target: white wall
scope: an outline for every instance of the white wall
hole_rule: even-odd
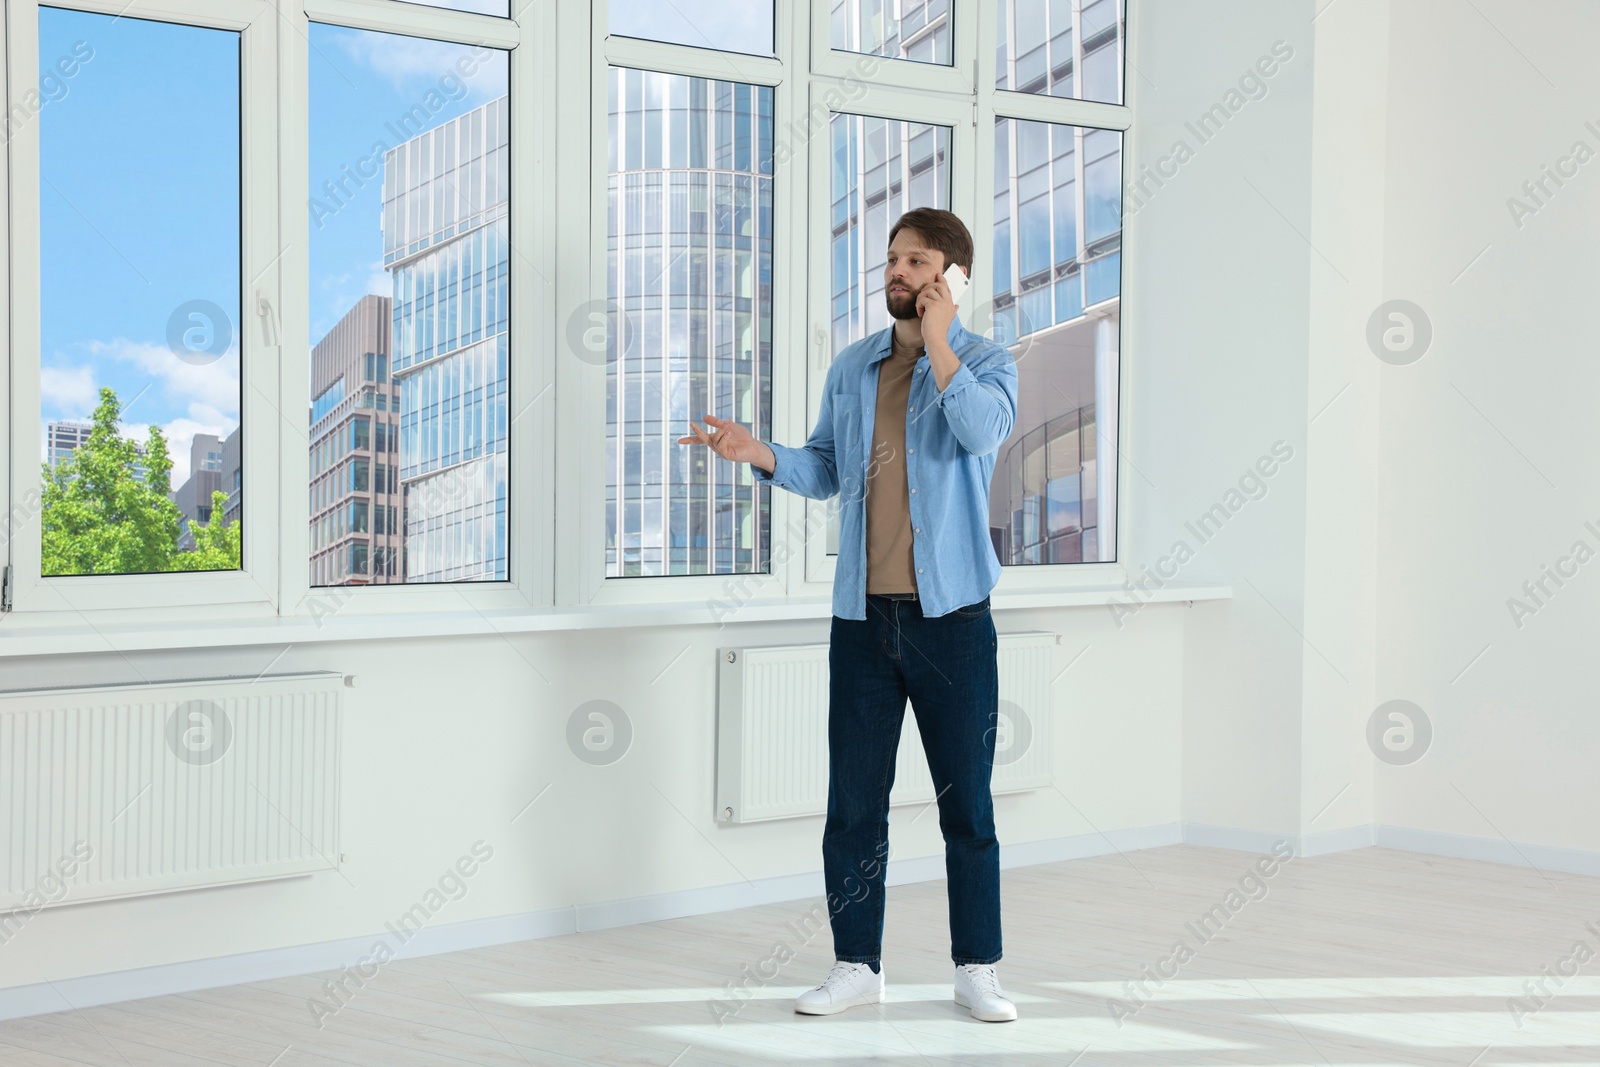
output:
[[[1308,411],[1307,320],[1317,270],[1305,242],[1311,210],[1313,50],[1309,4],[1263,1],[1216,4],[1151,3],[1136,23],[1138,143],[1147,164],[1193,151],[1135,212],[1128,228],[1133,273],[1125,303],[1131,375],[1125,459],[1135,466],[1136,531],[1147,558],[1160,557],[1181,542],[1195,553],[1179,577],[1232,580],[1234,599],[1196,603],[1187,613],[1184,635],[1183,818],[1199,824],[1296,833],[1300,783],[1302,677],[1312,667],[1298,633],[1305,615],[1307,498],[1314,457],[1305,442]],[[1227,496],[1279,440],[1293,453],[1251,498]],[[1220,530],[1201,536],[1187,526],[1220,502],[1233,513]],[[1217,103],[1233,111],[1219,131],[1197,134],[1201,116]]]
[[[1432,320],[1435,338],[1423,359],[1406,367],[1383,367],[1377,637],[1378,696],[1411,698],[1427,711],[1437,732],[1424,760],[1376,775],[1375,803],[1379,822],[1516,843],[1600,851],[1600,777],[1595,774],[1600,728],[1594,709],[1600,566],[1590,561],[1518,628],[1506,603],[1579,541],[1600,552],[1600,538],[1583,524],[1600,520],[1600,478],[1595,432],[1600,365],[1595,356],[1595,293],[1600,287],[1600,158],[1592,158],[1519,227],[1506,203],[1528,182],[1582,141],[1600,157],[1600,91],[1592,45],[1600,36],[1600,6],[1576,0],[1478,2],[1484,15],[1446,0],[1395,3],[1391,43],[1385,290],[1417,302]]]

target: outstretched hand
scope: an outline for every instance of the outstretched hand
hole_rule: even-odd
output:
[[[692,436],[677,438],[679,444],[704,444],[719,456],[734,462],[748,462],[771,473],[775,466],[775,456],[766,444],[752,435],[747,428],[730,420],[724,420],[708,414],[702,418],[707,427],[703,430],[691,421]]]

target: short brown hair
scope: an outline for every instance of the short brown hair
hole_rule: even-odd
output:
[[[967,227],[957,215],[947,210],[932,208],[916,208],[901,215],[889,232],[888,241],[891,245],[900,229],[910,229],[922,236],[931,250],[938,250],[943,254],[946,268],[952,264],[960,264],[970,277],[974,252],[973,239]]]

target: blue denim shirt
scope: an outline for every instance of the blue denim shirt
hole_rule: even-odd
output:
[[[1016,416],[1016,368],[1007,348],[963,328],[957,315],[946,337],[961,364],[943,392],[939,392],[926,352],[917,359],[909,389],[905,451],[916,580],[922,615],[940,616],[988,597],[1002,572],[989,533],[989,488],[998,448],[1009,435]],[[791,447],[768,442],[777,460],[772,475],[752,466],[755,478],[817,500],[840,494],[840,541],[832,598],[832,614],[845,619],[865,620],[866,558],[865,494],[876,405],[880,361],[891,354],[892,325],[844,348],[829,367],[816,425],[803,447]]]

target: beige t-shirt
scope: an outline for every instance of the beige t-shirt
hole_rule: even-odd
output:
[[[892,351],[881,363],[865,498],[867,593],[917,593],[905,452],[907,410],[912,373],[924,349],[903,346],[892,333]]]

